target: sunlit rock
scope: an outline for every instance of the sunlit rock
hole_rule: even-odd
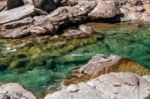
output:
[[[98,77],[89,81],[84,83],[80,83],[75,85],[71,85],[66,88],[64,88],[61,90],[51,94],[49,94],[43,99],[60,99],[61,96],[61,99],[115,99],[113,98],[122,99],[131,99],[135,98],[136,99],[141,98],[139,99],[144,99],[148,97],[150,93],[149,88],[150,90],[150,84],[149,80],[143,78],[137,75],[130,73],[109,73],[111,74],[106,74]],[[78,86],[78,91],[69,91],[71,86]],[[91,84],[93,85],[96,87],[91,87]],[[74,90],[77,88],[73,88]]]

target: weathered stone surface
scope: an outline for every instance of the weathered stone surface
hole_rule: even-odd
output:
[[[119,20],[122,21],[127,21],[141,19],[141,15],[145,9],[143,6],[144,5],[140,6],[139,5],[132,9],[135,9],[135,11],[129,11],[129,10],[128,6],[126,6],[128,2],[131,5],[137,5],[135,4],[139,1],[134,2],[130,1],[115,1],[111,0],[107,1],[95,0],[84,0],[80,1],[76,0],[64,0],[60,2],[63,4],[63,3],[70,6],[59,7],[59,8],[55,10],[51,13],[43,18],[42,20],[37,22],[35,20],[35,24],[32,26],[31,31],[36,29],[37,27],[38,33],[36,34],[43,34],[45,30],[45,33],[47,33],[47,30],[50,34],[54,34],[52,32],[58,31],[56,30],[62,25],[66,24],[70,22],[74,23],[83,20],[81,21],[88,19],[88,18],[97,19],[104,20],[102,19],[112,18],[120,14],[121,13],[122,15]],[[49,30],[42,28],[47,26],[44,26],[47,22],[48,20],[51,25],[50,29]],[[120,9],[121,11],[121,12],[119,11]],[[120,5],[117,4],[119,3]],[[44,23],[45,21],[46,23]],[[33,31],[35,32],[37,31]],[[122,6],[123,5],[125,6]],[[53,28],[55,29],[52,29]]]
[[[12,29],[22,26],[26,25],[30,25],[33,21],[34,20],[30,17],[26,17],[28,18],[25,18],[21,20],[8,23],[4,24],[5,28],[8,29]]]
[[[0,87],[0,99],[37,99],[32,93],[26,90],[20,85],[16,83],[9,83],[5,84],[1,86]]]
[[[31,5],[27,5],[10,10],[0,12],[0,25],[8,23],[10,25],[5,26],[7,27],[6,30],[9,26],[13,26],[11,28],[17,28],[18,25],[11,25],[13,24],[17,24],[21,23],[19,20],[27,17],[32,15],[33,16],[33,20],[29,25],[29,32],[32,34],[45,34],[55,34],[56,32],[61,26],[66,25],[69,23],[75,23],[89,19],[97,19],[101,21],[113,22],[115,21],[120,22],[125,21],[138,20],[149,21],[149,17],[150,7],[149,9],[150,2],[147,0],[104,0],[60,0],[62,1],[56,0],[32,0],[23,0],[24,4],[33,4]],[[9,23],[13,21],[19,21],[19,23],[11,23]],[[56,9],[56,4],[61,5],[61,6]],[[22,23],[21,26],[26,25],[25,21],[25,25],[23,21],[23,25]],[[85,33],[85,28],[84,30],[80,30]],[[51,12],[52,13],[47,13],[47,12]],[[36,16],[36,15],[40,15],[41,16]],[[111,19],[112,20],[107,20],[107,19]],[[32,6],[34,5],[36,8]],[[39,9],[35,9],[37,8],[41,8]],[[89,32],[91,31],[87,29]],[[68,5],[66,6],[63,5]]]
[[[11,38],[15,38],[24,37],[30,34],[28,27],[29,26],[21,26],[23,27],[19,27],[14,29],[2,30],[0,32],[0,37]]]
[[[150,94],[150,87],[149,76],[145,77],[141,77],[137,75],[130,73],[109,73],[111,74],[106,74],[98,77],[90,81],[84,83],[80,83],[75,85],[71,85],[66,88],[64,88],[61,90],[57,92],[50,94],[49,94],[44,98],[47,99],[146,99]]]
[[[82,3],[73,7],[60,7],[54,11],[50,14],[44,17],[41,21],[35,22],[35,24],[31,27],[30,31],[33,32],[34,29],[34,33],[36,33],[35,29],[36,31],[37,29],[37,34],[43,34],[43,30],[44,31],[45,31],[44,33],[47,33],[47,31],[50,33],[54,32],[54,30],[56,31],[61,25],[71,22],[75,22],[79,21],[84,20],[87,18],[86,14],[91,10],[92,10],[95,4],[96,3],[91,3],[87,2],[83,4],[84,3]],[[49,28],[44,28],[47,27],[48,24],[52,26]]]
[[[115,5],[117,5],[116,2],[112,1],[99,1],[97,5],[88,15],[90,18],[98,19],[103,18],[110,18],[115,17],[118,13],[119,15],[119,8]]]
[[[112,55],[108,57],[106,57],[102,55],[97,55],[93,57],[87,64],[82,66],[74,72],[77,74],[75,75],[79,77],[83,75],[85,75],[94,76],[92,77],[96,76],[105,69],[110,67],[114,66],[119,63],[119,62],[122,58],[118,56],[114,55]]]
[[[30,31],[33,35],[33,33],[38,35],[45,34],[51,34],[55,33],[55,28],[49,21],[45,22],[47,21],[44,22],[40,24],[37,25],[39,26],[34,26],[30,28]]]
[[[5,11],[0,12],[0,25],[3,24],[14,21],[27,17],[32,15],[35,14],[35,11],[33,6],[31,5],[27,5],[13,9]]]

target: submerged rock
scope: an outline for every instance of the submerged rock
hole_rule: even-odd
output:
[[[105,69],[108,68],[112,67],[113,66],[114,66],[120,62],[122,58],[118,56],[114,55],[112,55],[108,57],[106,57],[101,55],[97,55],[93,57],[87,64],[82,66],[78,69],[75,71],[77,75],[78,76],[85,75],[96,76]]]
[[[0,87],[0,99],[39,99],[35,97],[37,96],[35,96],[30,92],[26,90],[20,85],[16,83],[9,83],[5,84],[1,86]]]
[[[71,85],[66,88],[64,88],[61,90],[51,94],[49,94],[43,99],[60,99],[61,96],[61,99],[146,99],[150,94],[150,86],[149,77],[141,77],[137,75],[130,73],[109,73],[111,74],[106,74],[98,77],[89,81],[84,83],[80,83],[75,85]]]

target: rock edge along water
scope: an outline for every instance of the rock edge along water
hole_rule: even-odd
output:
[[[33,7],[34,3],[24,3],[26,4],[30,4],[32,10],[27,11],[28,7],[27,5],[20,6],[22,7],[14,8],[9,10],[3,11],[0,12],[0,16],[1,22],[0,20],[1,26],[0,33],[1,37],[12,38],[23,37],[27,35],[33,34],[36,35],[43,34],[47,34],[51,35],[52,34],[56,34],[56,31],[63,25],[70,23],[75,23],[83,21],[89,19],[95,20],[96,19],[103,21],[108,20],[108,22],[118,21],[122,21],[139,20],[150,21],[150,7],[149,9],[150,2],[147,0],[126,0],[120,1],[109,0],[105,1],[99,0],[74,0],[76,1],[69,0],[65,0],[67,1],[62,0],[59,4],[62,5],[57,7],[58,8],[49,13],[43,11],[43,9]],[[27,17],[32,17],[33,21],[29,24],[22,24],[14,28],[9,28],[5,27],[5,23],[8,22],[17,21]],[[24,15],[20,17],[20,14],[12,13],[15,12],[18,11]],[[8,13],[10,13],[12,17],[11,19]],[[54,4],[57,1],[53,1]],[[5,18],[3,15],[5,12]],[[35,19],[38,18],[38,20]],[[22,12],[27,12],[25,13]]]

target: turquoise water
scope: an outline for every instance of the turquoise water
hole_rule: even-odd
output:
[[[114,27],[112,24],[112,28],[107,29],[108,28],[104,29],[96,28],[97,32],[95,36],[94,37],[90,37],[85,40],[80,40],[82,41],[76,40],[74,41],[70,40],[70,42],[66,41],[62,41],[58,43],[58,42],[54,44],[50,42],[45,45],[42,43],[35,44],[27,48],[23,53],[27,54],[23,54],[20,52],[13,49],[10,52],[4,53],[6,45],[5,46],[3,40],[1,40],[0,45],[1,56],[0,61],[0,67],[2,68],[0,72],[0,82],[4,83],[11,82],[17,82],[22,84],[26,88],[30,90],[37,95],[43,95],[46,91],[50,89],[57,90],[59,89],[59,84],[62,80],[66,78],[69,73],[80,65],[85,63],[93,56],[99,53],[99,54],[103,54],[107,55],[111,54],[115,54],[134,60],[138,63],[139,63],[148,68],[150,68],[150,29],[149,25],[138,27],[134,26],[122,27],[113,28]],[[35,47],[33,51],[32,50],[34,45],[39,47]],[[32,54],[27,55],[29,54],[28,53],[32,51]],[[4,69],[7,67],[12,67],[10,68]],[[23,49],[17,49],[21,51]],[[38,49],[37,48],[40,48],[40,50]],[[80,41],[78,42],[75,41]],[[5,60],[10,60],[8,61]],[[16,68],[13,67],[18,67]]]

